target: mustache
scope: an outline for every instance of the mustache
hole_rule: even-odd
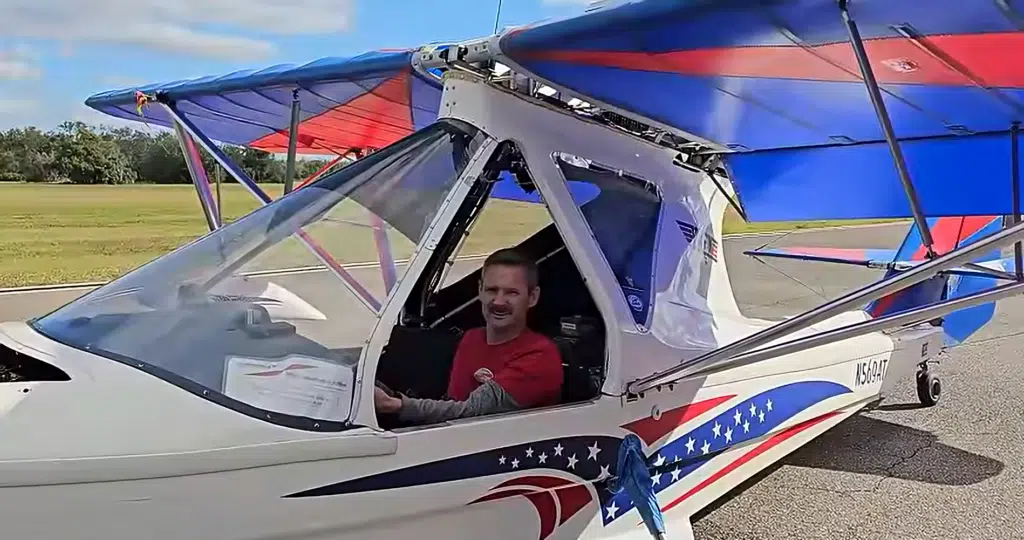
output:
[[[513,311],[512,306],[489,304],[487,306],[488,311],[492,313],[508,313]]]

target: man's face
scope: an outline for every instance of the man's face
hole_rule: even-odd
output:
[[[528,310],[536,304],[539,297],[539,286],[530,291],[525,269],[514,266],[493,265],[486,268],[482,275],[479,297],[487,327],[497,329],[502,329],[525,325]]]

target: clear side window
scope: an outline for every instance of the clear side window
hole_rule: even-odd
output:
[[[662,197],[654,184],[623,171],[612,170],[585,158],[557,152],[553,157],[567,183],[574,200],[581,211],[614,274],[629,305],[636,324],[647,325],[653,299],[653,265],[658,221],[662,206]]]
[[[550,213],[541,200],[537,191],[526,192],[509,171],[501,171],[477,217],[462,235],[461,242],[449,259],[438,289],[444,288],[459,281],[469,274],[481,268],[484,258],[496,250],[519,245],[553,224]]]
[[[334,172],[36,321],[34,327],[52,339],[141,369],[206,398],[262,419],[302,429],[340,430],[350,413],[351,395],[362,350],[377,323],[382,304],[408,272],[408,259],[486,136],[470,125],[442,120],[394,144]]]
[[[489,161],[464,201],[406,302],[401,319],[393,330],[377,366],[376,380],[394,390],[410,397],[444,399],[451,382],[453,360],[461,337],[467,331],[486,326],[479,295],[480,281],[484,259],[498,249],[513,248],[537,264],[540,293],[538,303],[527,312],[527,327],[551,339],[558,350],[562,362],[563,380],[558,403],[563,404],[593,399],[599,392],[604,379],[605,338],[603,322],[584,279],[567,249],[547,206],[541,198],[525,160],[514,143],[504,140]],[[387,429],[406,427],[393,418],[381,416],[381,425]]]

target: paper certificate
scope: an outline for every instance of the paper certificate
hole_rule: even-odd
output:
[[[229,356],[226,369],[224,394],[233,399],[269,411],[330,421],[343,421],[347,419],[351,408],[351,400],[355,376],[354,367],[305,356],[295,355],[277,360],[271,360]]]

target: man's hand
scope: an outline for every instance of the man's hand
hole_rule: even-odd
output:
[[[486,368],[479,368],[474,374],[475,380],[481,384],[485,383],[490,380],[494,378],[494,374],[490,369]]]
[[[402,408],[402,400],[399,398],[389,396],[381,387],[375,387],[374,400],[375,404],[375,408],[378,413],[389,414],[397,413]]]

